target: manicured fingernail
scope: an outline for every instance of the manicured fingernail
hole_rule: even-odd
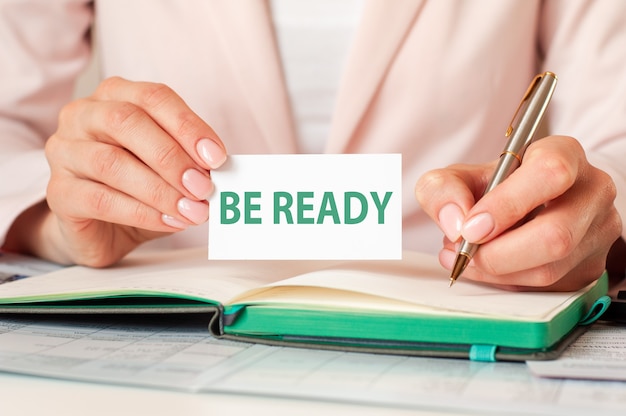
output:
[[[223,148],[214,141],[208,138],[204,138],[199,140],[196,146],[196,149],[199,155],[207,164],[211,168],[217,168],[225,162],[226,158],[226,154]]]
[[[450,250],[446,249],[442,249],[439,254],[439,259],[440,263],[445,269],[450,270],[454,267],[454,263],[456,258],[456,253]]]
[[[466,222],[465,223],[462,228],[462,237],[469,242],[477,242],[481,240],[491,233],[496,225],[491,214],[487,213],[482,213],[473,217]]]
[[[187,169],[183,174],[182,178],[182,182],[186,189],[199,199],[202,200],[206,200],[210,196],[214,189],[213,183],[210,178],[202,173],[195,169]]]
[[[162,221],[167,225],[174,228],[180,229],[184,229],[188,228],[188,224],[185,223],[171,216],[166,214],[162,214]]]
[[[439,223],[447,238],[453,241],[457,241],[461,234],[461,230],[463,223],[464,215],[460,207],[455,204],[451,203],[444,206],[440,211],[438,217]]]
[[[177,206],[179,213],[194,223],[199,224],[205,222],[208,218],[209,213],[209,209],[208,204],[203,202],[195,201],[183,197],[178,201]]]

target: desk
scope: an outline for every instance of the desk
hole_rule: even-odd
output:
[[[270,415],[274,416],[315,415],[371,416],[376,415],[396,416],[411,415],[425,416],[438,415],[467,415],[476,413],[453,413],[424,409],[424,410],[376,407],[351,404],[258,397],[250,395],[216,394],[211,393],[193,394],[142,388],[126,387],[58,380],[4,373],[0,373],[0,407],[2,415],[19,416],[61,415],[66,416],[110,416],[139,415],[162,416],[229,415]]]
[[[626,408],[626,382],[597,382],[548,380],[533,377],[524,363],[484,363],[459,360],[350,353],[345,352],[272,347],[212,339],[206,329],[206,320],[157,316],[154,323],[146,316],[128,317],[74,316],[70,318],[61,316],[11,315],[0,318],[0,371],[0,406],[0,416],[56,414],[67,416],[81,415],[168,415],[225,414],[318,415],[322,414],[365,415],[503,415],[558,415],[567,416],[617,412]]]
[[[97,317],[74,317],[69,322],[63,317],[29,317],[10,316],[0,320],[0,370],[0,411],[1,415],[38,415],[45,410],[47,414],[79,415],[148,414],[157,416],[167,414],[187,415],[220,413],[239,414],[258,414],[260,408],[276,415],[340,413],[350,415],[388,414],[449,415],[455,414],[506,415],[587,415],[591,412],[618,411],[626,407],[626,382],[598,382],[549,380],[532,376],[525,363],[485,363],[462,360],[365,354],[308,349],[273,347],[219,340],[210,337],[204,324],[189,322],[168,327],[162,318],[157,326],[150,326],[144,317],[137,317],[143,324],[131,321],[119,322]]]

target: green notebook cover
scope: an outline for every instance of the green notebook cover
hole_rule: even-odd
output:
[[[513,293],[461,280],[452,288],[448,288],[448,272],[442,269],[434,257],[405,251],[402,261],[208,261],[205,248],[154,253],[138,253],[130,256],[117,266],[105,269],[74,267],[0,285],[0,313],[208,313],[207,323],[214,336],[269,344],[351,350],[396,354],[463,357],[480,360],[516,360],[549,358],[557,354],[579,333],[580,323],[606,293],[608,285],[605,275],[582,291],[567,293]]]

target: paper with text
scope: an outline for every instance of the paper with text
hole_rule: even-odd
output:
[[[346,154],[322,155],[305,154],[301,155],[233,155],[220,169],[210,172],[216,189],[210,200],[208,259],[400,259],[402,255],[402,195],[401,154]]]
[[[587,379],[610,380],[617,380],[626,381],[626,329],[625,325],[596,324],[585,333],[556,360],[548,361],[529,361],[528,365],[532,373],[541,377]]]
[[[416,409],[459,411],[475,414],[511,414],[511,408],[522,414],[573,416],[622,411],[626,405],[625,383],[616,382],[544,379],[533,377],[523,363],[483,363],[466,360],[351,353],[346,352],[273,347],[213,339],[208,333],[202,320],[179,317],[165,316],[149,320],[143,317],[108,320],[104,317],[21,317],[0,318],[0,371],[114,384],[155,387],[201,393],[253,394],[273,397],[355,403]]]

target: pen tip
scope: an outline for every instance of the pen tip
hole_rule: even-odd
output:
[[[463,272],[469,263],[470,262],[470,258],[467,254],[459,253],[456,258],[455,264],[451,273],[449,287],[451,287],[457,279]]]

